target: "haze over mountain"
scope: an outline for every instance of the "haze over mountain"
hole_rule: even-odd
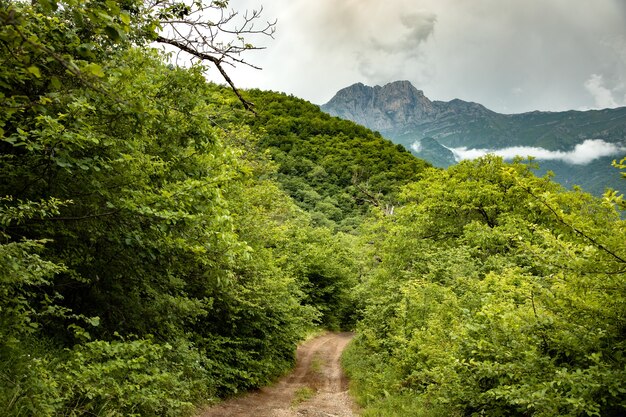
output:
[[[578,185],[595,194],[600,194],[608,187],[620,189],[620,174],[611,165],[612,160],[626,155],[626,107],[611,109],[583,111],[547,112],[536,111],[518,114],[501,114],[490,110],[480,104],[456,99],[449,101],[432,101],[408,81],[397,81],[385,85],[372,87],[357,83],[341,90],[327,103],[320,107],[329,114],[353,121],[380,132],[384,136],[407,147],[417,156],[427,160],[437,166],[446,167],[462,159],[470,159],[489,153],[494,153],[510,159],[517,155],[536,157],[541,166],[540,173],[551,169],[555,174],[555,179],[566,186]]]

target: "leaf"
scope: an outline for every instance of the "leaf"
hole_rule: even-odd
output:
[[[130,20],[131,22],[130,16],[127,12],[123,12],[120,14],[120,18],[122,22],[126,25],[130,25]]]
[[[84,43],[80,45],[79,45],[77,49],[78,54],[83,57],[93,59],[95,59],[95,56],[93,52],[94,46],[94,44],[90,43]]]
[[[104,71],[100,65],[93,63],[91,63],[86,66],[85,66],[83,70],[91,74],[92,75],[99,77],[104,77],[105,75]]]
[[[56,1],[54,0],[38,0],[38,2],[42,7],[44,11],[49,12],[55,11],[58,9],[58,5]]]
[[[94,316],[96,317],[91,317],[86,319],[86,322],[92,326],[95,327],[99,326],[100,322],[100,317],[98,316]]]
[[[118,28],[108,25],[110,26],[106,26],[104,30],[106,34],[111,40],[116,41],[120,40],[122,36],[121,35],[118,29]]]
[[[56,76],[52,76],[50,80],[50,85],[52,89],[60,89],[62,85],[60,80]]]
[[[27,71],[35,76],[35,77],[40,78],[41,78],[41,74],[39,69],[38,67],[33,65],[27,68]]]

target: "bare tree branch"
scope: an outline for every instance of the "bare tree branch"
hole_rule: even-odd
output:
[[[204,60],[210,61],[215,65],[222,75],[233,91],[237,96],[243,105],[245,109],[250,111],[256,115],[256,111],[254,109],[254,104],[248,101],[243,97],[230,78],[223,68],[221,63],[216,57],[206,54],[200,54],[196,52],[195,55]],[[160,36],[157,39],[158,42],[169,44],[174,46],[186,52],[192,53],[187,46],[175,40],[167,39]]]
[[[209,61],[214,64],[246,109],[256,114],[253,109],[253,104],[243,98],[241,94],[225,70],[224,65],[236,66],[238,63],[256,69],[261,69],[240,56],[245,52],[265,49],[265,47],[252,44],[247,38],[269,37],[273,38],[276,27],[276,22],[267,21],[259,25],[263,8],[258,10],[246,11],[242,14],[234,10],[227,10],[228,1],[208,0],[154,0],[146,2],[145,6],[149,13],[160,25],[160,34],[155,41],[173,46],[197,59]]]

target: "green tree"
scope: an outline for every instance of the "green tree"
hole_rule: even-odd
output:
[[[374,414],[396,409],[395,415],[525,415],[529,413],[542,416],[617,415],[623,414],[625,393],[618,382],[624,378],[623,345],[624,223],[610,201],[598,199],[579,191],[566,192],[547,178],[535,178],[527,166],[519,162],[509,165],[494,156],[463,163],[444,171],[433,171],[423,180],[405,187],[404,203],[394,216],[383,217],[375,230],[379,236],[371,239],[377,261],[359,293],[366,298],[360,336],[346,362],[361,385]]]
[[[183,70],[166,65],[166,57],[153,50],[141,48],[159,26],[144,10],[144,2],[42,2],[2,2],[0,37],[0,185],[0,246],[3,289],[0,295],[0,321],[3,325],[0,347],[0,400],[7,415],[177,415],[191,409],[192,403],[266,384],[293,364],[295,344],[323,313],[323,304],[306,301],[303,277],[304,266],[289,263],[298,246],[290,241],[299,229],[307,230],[301,239],[317,234],[310,221],[270,179],[273,165],[255,148],[256,136],[240,123],[214,122],[230,111],[231,99],[205,82],[202,65]]]

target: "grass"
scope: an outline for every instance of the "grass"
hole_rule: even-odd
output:
[[[311,371],[312,371],[317,374],[321,374],[324,363],[324,360],[317,355],[315,355],[311,362],[310,367]]]
[[[361,417],[458,417],[459,413],[443,405],[434,404],[426,397],[415,392],[398,390],[398,378],[393,367],[386,364],[386,360],[366,350],[353,341],[344,352],[342,359],[342,365],[350,380],[350,393],[362,409]]]
[[[316,393],[316,391],[312,388],[307,386],[299,388],[296,392],[295,391],[294,397],[291,402],[292,407],[294,407],[304,402],[313,397]]]

